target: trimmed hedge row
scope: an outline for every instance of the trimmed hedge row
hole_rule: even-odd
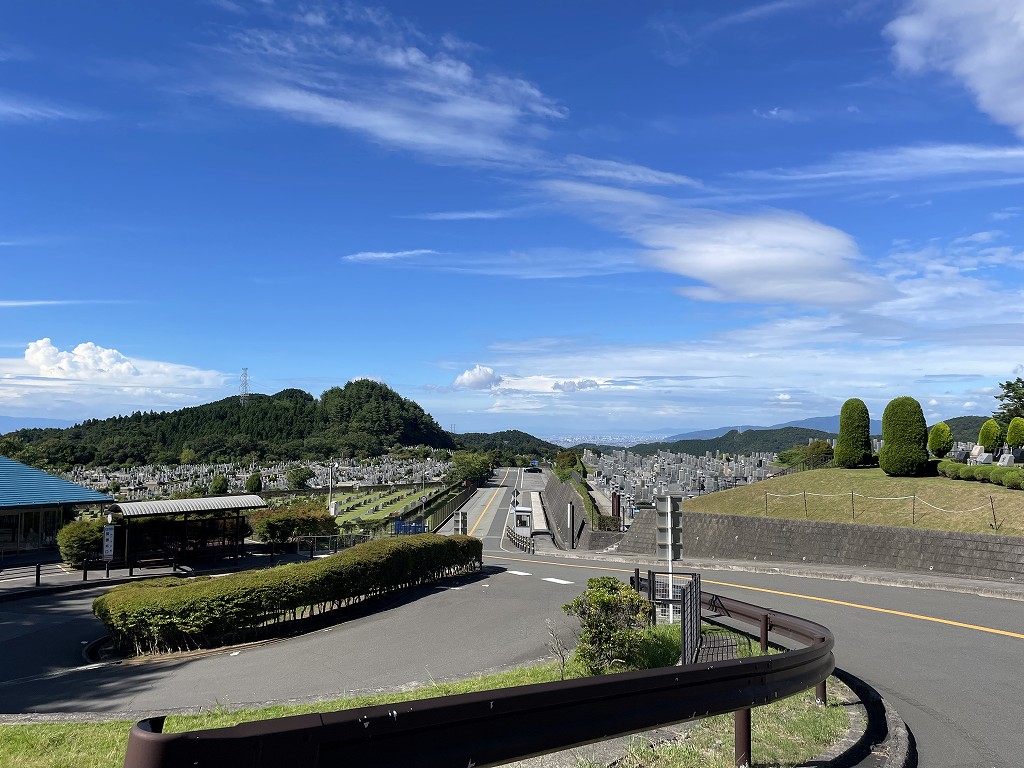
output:
[[[974,480],[998,484],[1011,489],[1020,489],[1024,480],[1024,471],[1014,467],[1002,467],[995,465],[968,465],[950,461],[941,461],[937,467],[937,473],[951,479]]]
[[[182,579],[171,577],[121,585],[94,600],[93,613],[103,621],[116,647],[123,652],[156,653],[219,646],[256,639],[276,624],[322,614],[358,601],[482,567],[482,541],[471,537],[419,534],[365,542],[323,559],[213,577]]]

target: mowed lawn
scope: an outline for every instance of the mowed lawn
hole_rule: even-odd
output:
[[[684,511],[751,516],[766,516],[772,517],[887,526],[926,528],[940,530],[1024,536],[1024,491],[978,481],[954,480],[942,477],[908,478],[889,477],[879,468],[853,470],[830,468],[797,473],[687,500],[684,504]],[[993,528],[993,509],[997,528]]]

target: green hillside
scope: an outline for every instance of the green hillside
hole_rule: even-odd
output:
[[[398,445],[454,449],[454,440],[416,402],[403,398],[385,385],[364,379],[326,390],[318,400],[302,390],[288,389],[273,395],[252,394],[244,404],[236,397],[167,413],[140,413],[101,420],[89,420],[68,429],[25,429],[0,437],[0,454],[37,466],[63,468],[73,465],[125,465],[155,463],[186,463],[255,460],[325,459],[332,456],[360,458],[379,455]]]
[[[836,434],[817,430],[795,427],[786,427],[772,430],[749,430],[742,432],[733,430],[718,438],[698,440],[683,440],[667,443],[640,444],[628,449],[632,452],[643,455],[652,455],[660,451],[666,451],[701,456],[708,452],[719,452],[731,454],[748,454],[758,452],[779,452],[797,446],[807,445],[810,440],[835,438]]]
[[[456,440],[459,448],[477,452],[489,452],[495,454],[502,465],[514,466],[516,462],[509,460],[515,457],[527,457],[552,459],[561,448],[556,445],[540,439],[519,430],[509,430],[493,433],[468,433],[457,435]]]
[[[765,517],[767,493],[767,515],[772,517],[900,527],[912,527],[980,533],[993,533],[993,507],[999,535],[1024,536],[1024,491],[976,481],[952,480],[941,477],[900,478],[887,476],[881,469],[845,469],[831,468],[796,473],[686,500],[684,511]]]
[[[962,416],[944,420],[951,432],[955,441],[966,442],[977,442],[978,437],[981,427],[990,417],[982,416]]]

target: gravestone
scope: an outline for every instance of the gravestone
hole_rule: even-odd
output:
[[[1014,456],[1010,453],[1005,453],[999,457],[998,466],[1003,467],[1009,467],[1014,466]]]
[[[980,465],[989,465],[993,463],[993,457],[991,453],[981,453],[976,459],[976,463]]]

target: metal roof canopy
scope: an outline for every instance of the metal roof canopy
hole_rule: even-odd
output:
[[[87,504],[108,504],[115,501],[108,496],[80,485],[65,480],[4,456],[0,456],[0,510],[13,510],[57,506],[67,506]]]
[[[226,496],[171,500],[166,500],[116,503],[107,508],[110,513],[119,513],[126,518],[134,518],[165,515],[177,515],[195,512],[221,512],[260,508],[269,506],[259,495],[244,495]]]

